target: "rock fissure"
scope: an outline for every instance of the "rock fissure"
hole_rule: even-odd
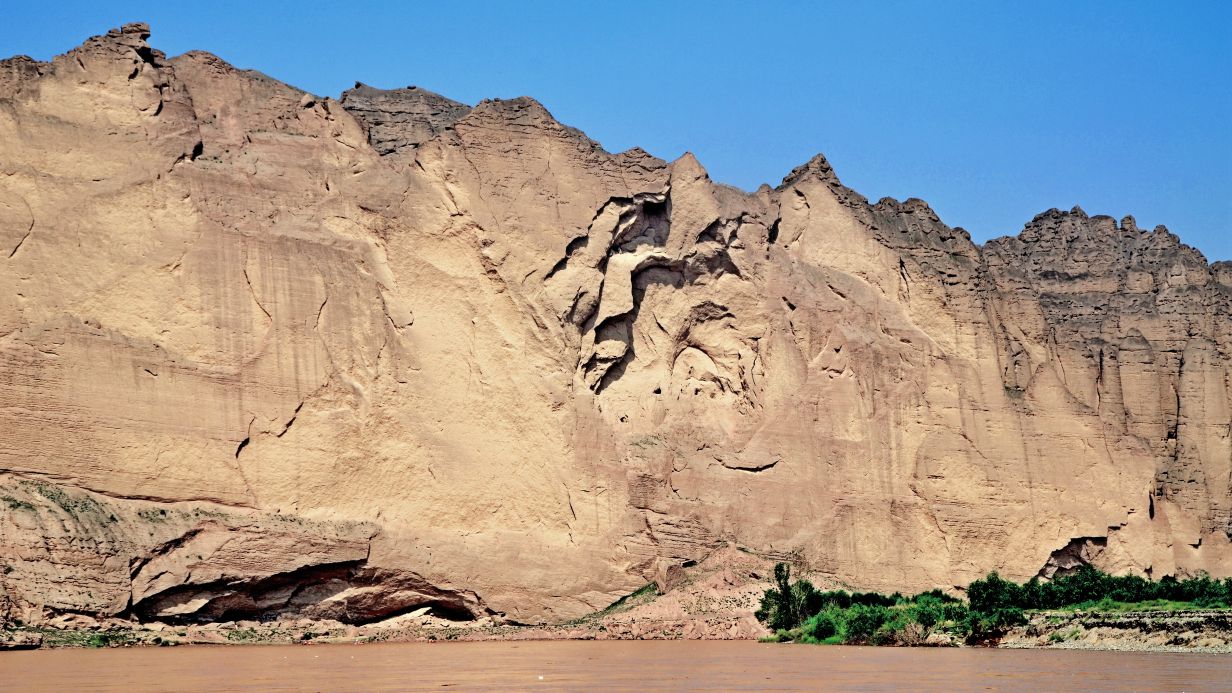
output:
[[[13,258],[27,240],[32,234],[35,222],[31,221],[29,227],[16,244],[8,255],[9,259]]]

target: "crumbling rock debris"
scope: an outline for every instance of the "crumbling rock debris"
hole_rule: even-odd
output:
[[[845,585],[890,591],[959,587],[993,569],[1017,580],[1089,563],[1149,575],[1232,572],[1232,319],[1232,268],[1208,261],[1169,232],[1074,209],[1041,213],[1017,235],[978,246],[919,200],[867,202],[819,155],[774,187],[747,193],[712,182],[692,154],[668,163],[636,149],[614,155],[531,99],[487,100],[471,108],[419,89],[353,88],[334,101],[195,51],[170,59],[148,45],[149,27],[129,24],[44,63],[21,57],[0,61],[0,360],[0,611],[26,623],[56,612],[169,620],[252,618],[290,614],[361,623],[427,607],[451,618],[497,615],[521,623],[563,621],[604,607],[653,580],[669,588],[679,567],[725,544],[792,559]]]

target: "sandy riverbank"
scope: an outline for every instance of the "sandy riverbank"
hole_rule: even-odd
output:
[[[287,619],[266,623],[251,621],[197,624],[140,623],[118,619],[96,620],[85,615],[61,615],[35,625],[23,625],[0,631],[0,649],[29,648],[257,644],[528,640],[754,640],[769,634],[753,615],[772,574],[774,560],[725,546],[697,565],[665,572],[658,580],[599,613],[559,625],[518,625],[491,620],[451,621],[433,616],[427,608],[376,623],[356,625],[309,619]],[[1010,631],[998,645],[1011,648],[1232,653],[1232,611],[1098,613],[1057,611],[1032,614],[1028,624]],[[819,587],[829,588],[824,578],[813,576]]]

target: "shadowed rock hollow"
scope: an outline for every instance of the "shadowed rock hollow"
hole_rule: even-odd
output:
[[[320,98],[198,51],[170,59],[148,46],[145,25],[126,25],[43,64],[21,56],[0,62],[0,467],[0,619],[69,612],[181,621],[301,614],[364,623],[425,606],[451,619],[496,615],[523,622],[564,620],[606,606],[666,569],[730,544],[797,561],[861,588],[913,590],[963,585],[993,568],[1017,580],[1087,563],[1151,575],[1232,572],[1232,452],[1229,384],[1232,266],[1211,264],[1165,229],[1053,209],[1034,218],[1019,235],[978,246],[918,200],[869,202],[842,184],[821,156],[752,194],[714,183],[691,154],[668,164],[638,149],[613,155],[527,98],[464,105],[416,88],[386,91],[360,85],[338,99]]]

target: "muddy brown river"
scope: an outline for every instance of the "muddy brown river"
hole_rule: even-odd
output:
[[[644,641],[501,642],[291,646],[201,646],[157,649],[53,650],[0,653],[0,690],[35,691],[357,691],[456,690],[460,691],[695,690],[780,691],[852,690],[1037,691],[1232,691],[1232,656],[1044,650],[908,649],[775,645],[746,642]]]

